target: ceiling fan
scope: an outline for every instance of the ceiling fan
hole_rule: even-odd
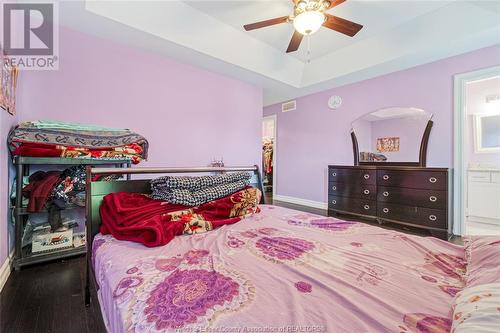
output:
[[[293,23],[295,30],[288,47],[286,53],[297,51],[304,35],[310,35],[316,32],[322,26],[336,31],[352,37],[358,33],[363,26],[348,20],[328,14],[326,11],[341,4],[347,0],[291,0],[294,4],[293,14],[250,24],[244,25],[244,29],[248,31],[261,28],[283,23]]]

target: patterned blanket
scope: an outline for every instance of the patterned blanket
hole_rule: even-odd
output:
[[[111,234],[117,239],[138,242],[149,247],[161,246],[167,244],[178,235],[202,233],[216,228],[223,225],[236,223],[249,216],[260,211],[258,207],[262,193],[256,188],[248,187],[240,191],[220,199],[212,201],[197,207],[189,207],[182,205],[168,203],[164,201],[156,200],[142,194],[123,192],[112,193],[105,196],[100,207],[100,213],[102,222],[100,232],[104,234]]]
[[[77,155],[87,155],[91,157],[108,157],[105,152],[109,152],[126,156],[130,155],[129,149],[137,160],[147,159],[148,144],[147,140],[142,136],[127,129],[107,130],[82,130],[80,125],[75,125],[75,129],[55,127],[51,128],[46,126],[41,128],[37,126],[37,122],[25,122],[18,125],[9,133],[8,140],[8,144],[11,154],[25,156],[73,157],[68,151],[77,153]]]
[[[170,203],[191,206],[197,206],[213,200],[221,198],[236,192],[248,186],[251,176],[248,172],[236,172],[210,176],[191,177],[167,176],[158,178],[151,181],[152,195],[154,199],[164,200]]]

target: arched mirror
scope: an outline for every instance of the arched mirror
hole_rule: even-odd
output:
[[[409,166],[417,166],[426,167],[426,161],[427,145],[432,124],[432,114],[424,110],[410,107],[392,107],[378,110],[367,114],[355,120],[352,124],[351,136],[353,143],[354,165],[386,165]]]

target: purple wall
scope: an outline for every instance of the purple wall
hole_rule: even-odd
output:
[[[264,115],[278,114],[277,125],[277,194],[322,202],[326,202],[327,164],[352,165],[353,158],[349,132],[351,122],[362,115],[382,108],[399,106],[420,108],[434,114],[434,126],[429,140],[428,166],[452,166],[453,104],[453,75],[493,66],[500,65],[500,45],[494,46],[368,80],[306,96],[297,99],[297,110],[285,113],[281,113],[279,104],[264,108]],[[338,110],[330,110],[327,105],[327,100],[332,95],[340,95],[344,101]]]
[[[227,165],[261,165],[262,99],[261,88],[187,65],[178,63],[160,56],[64,28],[60,28],[60,63],[58,71],[23,72],[20,76],[18,90],[18,109],[22,120],[45,119],[86,123],[129,128],[146,136],[150,142],[149,161],[140,165],[157,166],[187,166],[206,165],[215,157],[223,157]],[[5,208],[8,183],[5,169],[7,154],[3,144],[0,159],[3,163],[1,178],[1,198],[2,208],[0,265],[4,261],[7,252]],[[6,138],[10,122],[3,122],[6,117],[2,114],[2,141]]]
[[[214,157],[223,157],[227,164],[238,165],[260,163],[260,149],[262,102],[262,90],[252,85],[170,60],[166,58],[66,29],[60,29],[60,66],[58,71],[31,72],[21,76],[19,94],[20,98],[19,105],[24,120],[43,119],[89,123],[130,128],[146,136],[150,143],[149,161],[143,165],[158,166],[205,165]]]

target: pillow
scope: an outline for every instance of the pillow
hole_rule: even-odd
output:
[[[466,286],[470,287],[482,284],[500,282],[500,236],[482,236],[478,237],[472,237],[466,240],[466,244],[465,248],[466,252],[467,260]]]
[[[467,287],[457,294],[453,307],[452,333],[496,333],[500,331],[500,283],[493,283],[489,284],[485,284],[472,287]]]

